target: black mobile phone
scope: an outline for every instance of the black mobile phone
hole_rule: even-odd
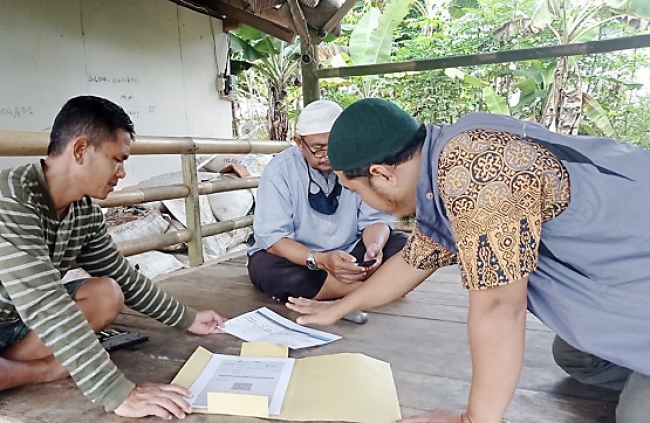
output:
[[[372,259],[370,260],[364,261],[357,263],[358,266],[367,267],[369,267],[376,263],[377,260],[376,259]]]

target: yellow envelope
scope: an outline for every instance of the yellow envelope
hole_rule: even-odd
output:
[[[257,357],[263,357],[288,358],[288,347],[265,342],[243,342],[241,348],[240,356]]]
[[[300,421],[339,421],[363,423],[393,423],[401,418],[397,395],[390,364],[361,354],[344,353],[310,357],[295,360],[294,367],[280,415],[267,418]],[[209,361],[212,353],[200,346],[179,372],[173,382],[188,388],[198,377]],[[231,412],[240,415],[253,416],[249,410],[259,410],[259,396],[234,395],[238,397],[249,397],[236,399],[237,409]],[[208,410],[195,410],[195,412],[211,412]]]
[[[269,398],[265,396],[253,395],[247,395],[227,393],[213,392],[209,392],[207,397],[208,407],[207,413],[212,414],[219,414],[245,416],[249,416],[263,418],[267,418],[269,409]]]
[[[342,353],[337,354],[309,357],[296,360],[280,415],[271,418],[300,421],[337,421],[367,423],[393,423],[402,418],[390,364],[361,354]]]

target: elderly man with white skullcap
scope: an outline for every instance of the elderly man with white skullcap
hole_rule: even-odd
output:
[[[406,235],[390,230],[395,218],[391,215],[379,212],[365,204],[357,194],[342,187],[331,167],[327,152],[329,133],[342,108],[332,101],[320,100],[305,106],[297,122],[296,145],[277,155],[267,166],[261,177],[258,191],[254,222],[255,244],[250,248],[248,269],[251,281],[258,289],[276,300],[286,302],[289,297],[300,297],[320,300],[340,298],[358,288],[386,259],[402,250],[406,240]],[[350,320],[364,320],[362,315],[356,314]]]

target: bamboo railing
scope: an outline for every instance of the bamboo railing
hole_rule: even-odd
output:
[[[288,147],[290,143],[279,141],[240,140],[212,138],[138,136],[131,148],[131,155],[180,154],[182,159],[183,184],[143,188],[129,188],[113,192],[104,200],[98,202],[101,207],[121,206],[161,200],[184,198],[187,217],[187,227],[156,236],[121,243],[117,246],[125,256],[132,255],[161,248],[183,242],[187,242],[190,265],[195,266],[202,264],[204,260],[201,239],[205,237],[252,225],[253,217],[249,216],[202,226],[200,222],[199,205],[199,195],[258,187],[259,178],[246,178],[233,180],[198,182],[196,154],[274,153],[278,153]],[[50,135],[45,132],[18,132],[0,131],[0,156],[45,156]]]

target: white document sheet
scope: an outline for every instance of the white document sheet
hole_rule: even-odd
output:
[[[269,415],[276,415],[280,413],[294,364],[295,359],[289,358],[242,357],[214,354],[211,359],[197,379],[189,388],[193,395],[189,402],[193,407],[199,409],[208,409],[207,392],[229,393],[233,394],[265,396],[269,399]]]
[[[247,341],[258,341],[287,346],[292,349],[296,349],[326,344],[342,338],[340,336],[302,326],[277,314],[266,307],[262,308],[246,313],[226,321],[223,330],[228,333]]]

